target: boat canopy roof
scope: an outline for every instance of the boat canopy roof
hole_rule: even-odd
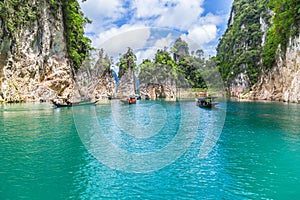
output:
[[[204,100],[202,101],[215,99],[218,97],[200,97],[196,99],[199,100]]]

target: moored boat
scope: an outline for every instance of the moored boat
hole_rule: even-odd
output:
[[[73,103],[68,100],[69,99],[63,98],[60,98],[56,99],[50,101],[57,107],[66,107],[81,106],[90,105],[94,105],[98,102],[97,101],[91,102],[86,101],[78,102],[73,102]]]
[[[214,106],[218,103],[214,102],[213,101],[214,98],[212,97],[199,97],[201,98],[196,98],[195,101],[196,101],[196,105],[202,108],[211,108],[216,107]]]
[[[129,98],[121,99],[120,100],[122,103],[127,104],[135,104],[136,102],[136,97],[134,96],[130,96]]]

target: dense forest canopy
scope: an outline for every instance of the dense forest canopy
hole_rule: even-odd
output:
[[[127,52],[126,52],[120,56],[119,60],[116,64],[119,69],[118,78],[122,77],[128,69],[132,70],[138,75],[138,79],[141,84],[154,83],[163,83],[167,80],[175,80],[178,87],[206,88],[208,87],[206,81],[210,75],[212,70],[215,70],[214,60],[210,59],[206,59],[203,57],[204,53],[202,49],[199,49],[190,53],[188,43],[180,38],[177,38],[169,52],[167,48],[162,49],[158,49],[155,54],[153,59],[145,58],[138,66],[136,63],[137,58],[132,49],[128,48]]]

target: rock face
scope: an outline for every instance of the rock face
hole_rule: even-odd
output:
[[[99,74],[98,74],[96,70],[87,69],[83,69],[79,71],[76,77],[76,82],[74,90],[73,99],[73,101],[78,101],[83,100],[88,98],[89,99],[94,100],[107,99],[110,97],[114,97],[115,95],[116,87],[116,83],[112,74],[113,72],[108,68]]]
[[[135,78],[134,73],[132,68],[129,68],[119,79],[118,83],[117,98],[121,98],[128,97],[135,94]]]
[[[234,79],[231,83],[230,88],[230,95],[234,97],[236,97],[243,93],[244,92],[248,90],[249,92],[250,88],[250,81],[248,75],[244,73],[241,73],[236,77]]]
[[[173,76],[166,76],[164,80],[152,82],[148,83],[149,82],[141,82],[140,86],[138,89],[139,93],[143,99],[146,95],[147,96],[154,100],[157,99],[164,99],[168,101],[172,101],[176,100],[177,97],[179,97],[179,94],[177,94],[178,91],[175,79]]]
[[[299,42],[300,31],[299,27],[300,19],[297,15],[299,11],[298,1],[274,1],[270,7],[270,1],[256,1],[234,0],[232,6],[230,18],[228,22],[228,26],[218,45],[216,59],[228,93],[231,96],[240,98],[262,100],[271,100],[291,102],[300,102],[300,52],[300,40]]]
[[[168,86],[160,84],[150,83],[148,84],[142,85],[139,89],[139,93],[143,99],[144,98],[147,96],[154,100],[156,99],[160,99],[171,100],[176,100],[176,95],[177,95],[176,91],[176,87]]]
[[[276,64],[270,71],[264,72],[260,79],[258,83],[254,85],[253,90],[249,97],[249,98],[253,99],[264,100],[271,100],[291,102],[295,102],[300,103],[300,36],[295,39],[290,41],[285,55],[279,54]]]
[[[49,2],[45,0],[37,1],[30,0],[31,4],[38,7],[38,19],[32,20],[28,26],[19,27],[12,36],[6,35],[7,31],[7,25],[5,21],[0,22],[0,97],[0,101],[13,102],[44,101],[59,95],[65,97],[72,93],[73,83],[71,68],[68,61],[66,53],[66,45],[64,33],[64,28],[62,10],[61,6],[58,6],[58,9],[54,11]]]
[[[99,77],[99,81],[94,90],[92,94],[93,95],[95,99],[105,99],[110,98],[115,96],[116,88],[116,83],[113,76],[112,77],[111,71],[106,71],[103,75]]]

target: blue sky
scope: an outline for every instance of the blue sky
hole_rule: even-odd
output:
[[[88,24],[85,29],[86,35],[92,39],[93,46],[97,48],[103,48],[108,55],[112,56],[116,56],[125,52],[128,46],[133,48],[139,60],[152,57],[158,48],[171,47],[176,38],[180,37],[189,43],[190,50],[203,49],[206,55],[215,55],[215,50],[218,40],[225,31],[230,11],[231,5],[233,0],[130,0],[88,0],[80,4],[85,15],[92,20],[92,24]]]

